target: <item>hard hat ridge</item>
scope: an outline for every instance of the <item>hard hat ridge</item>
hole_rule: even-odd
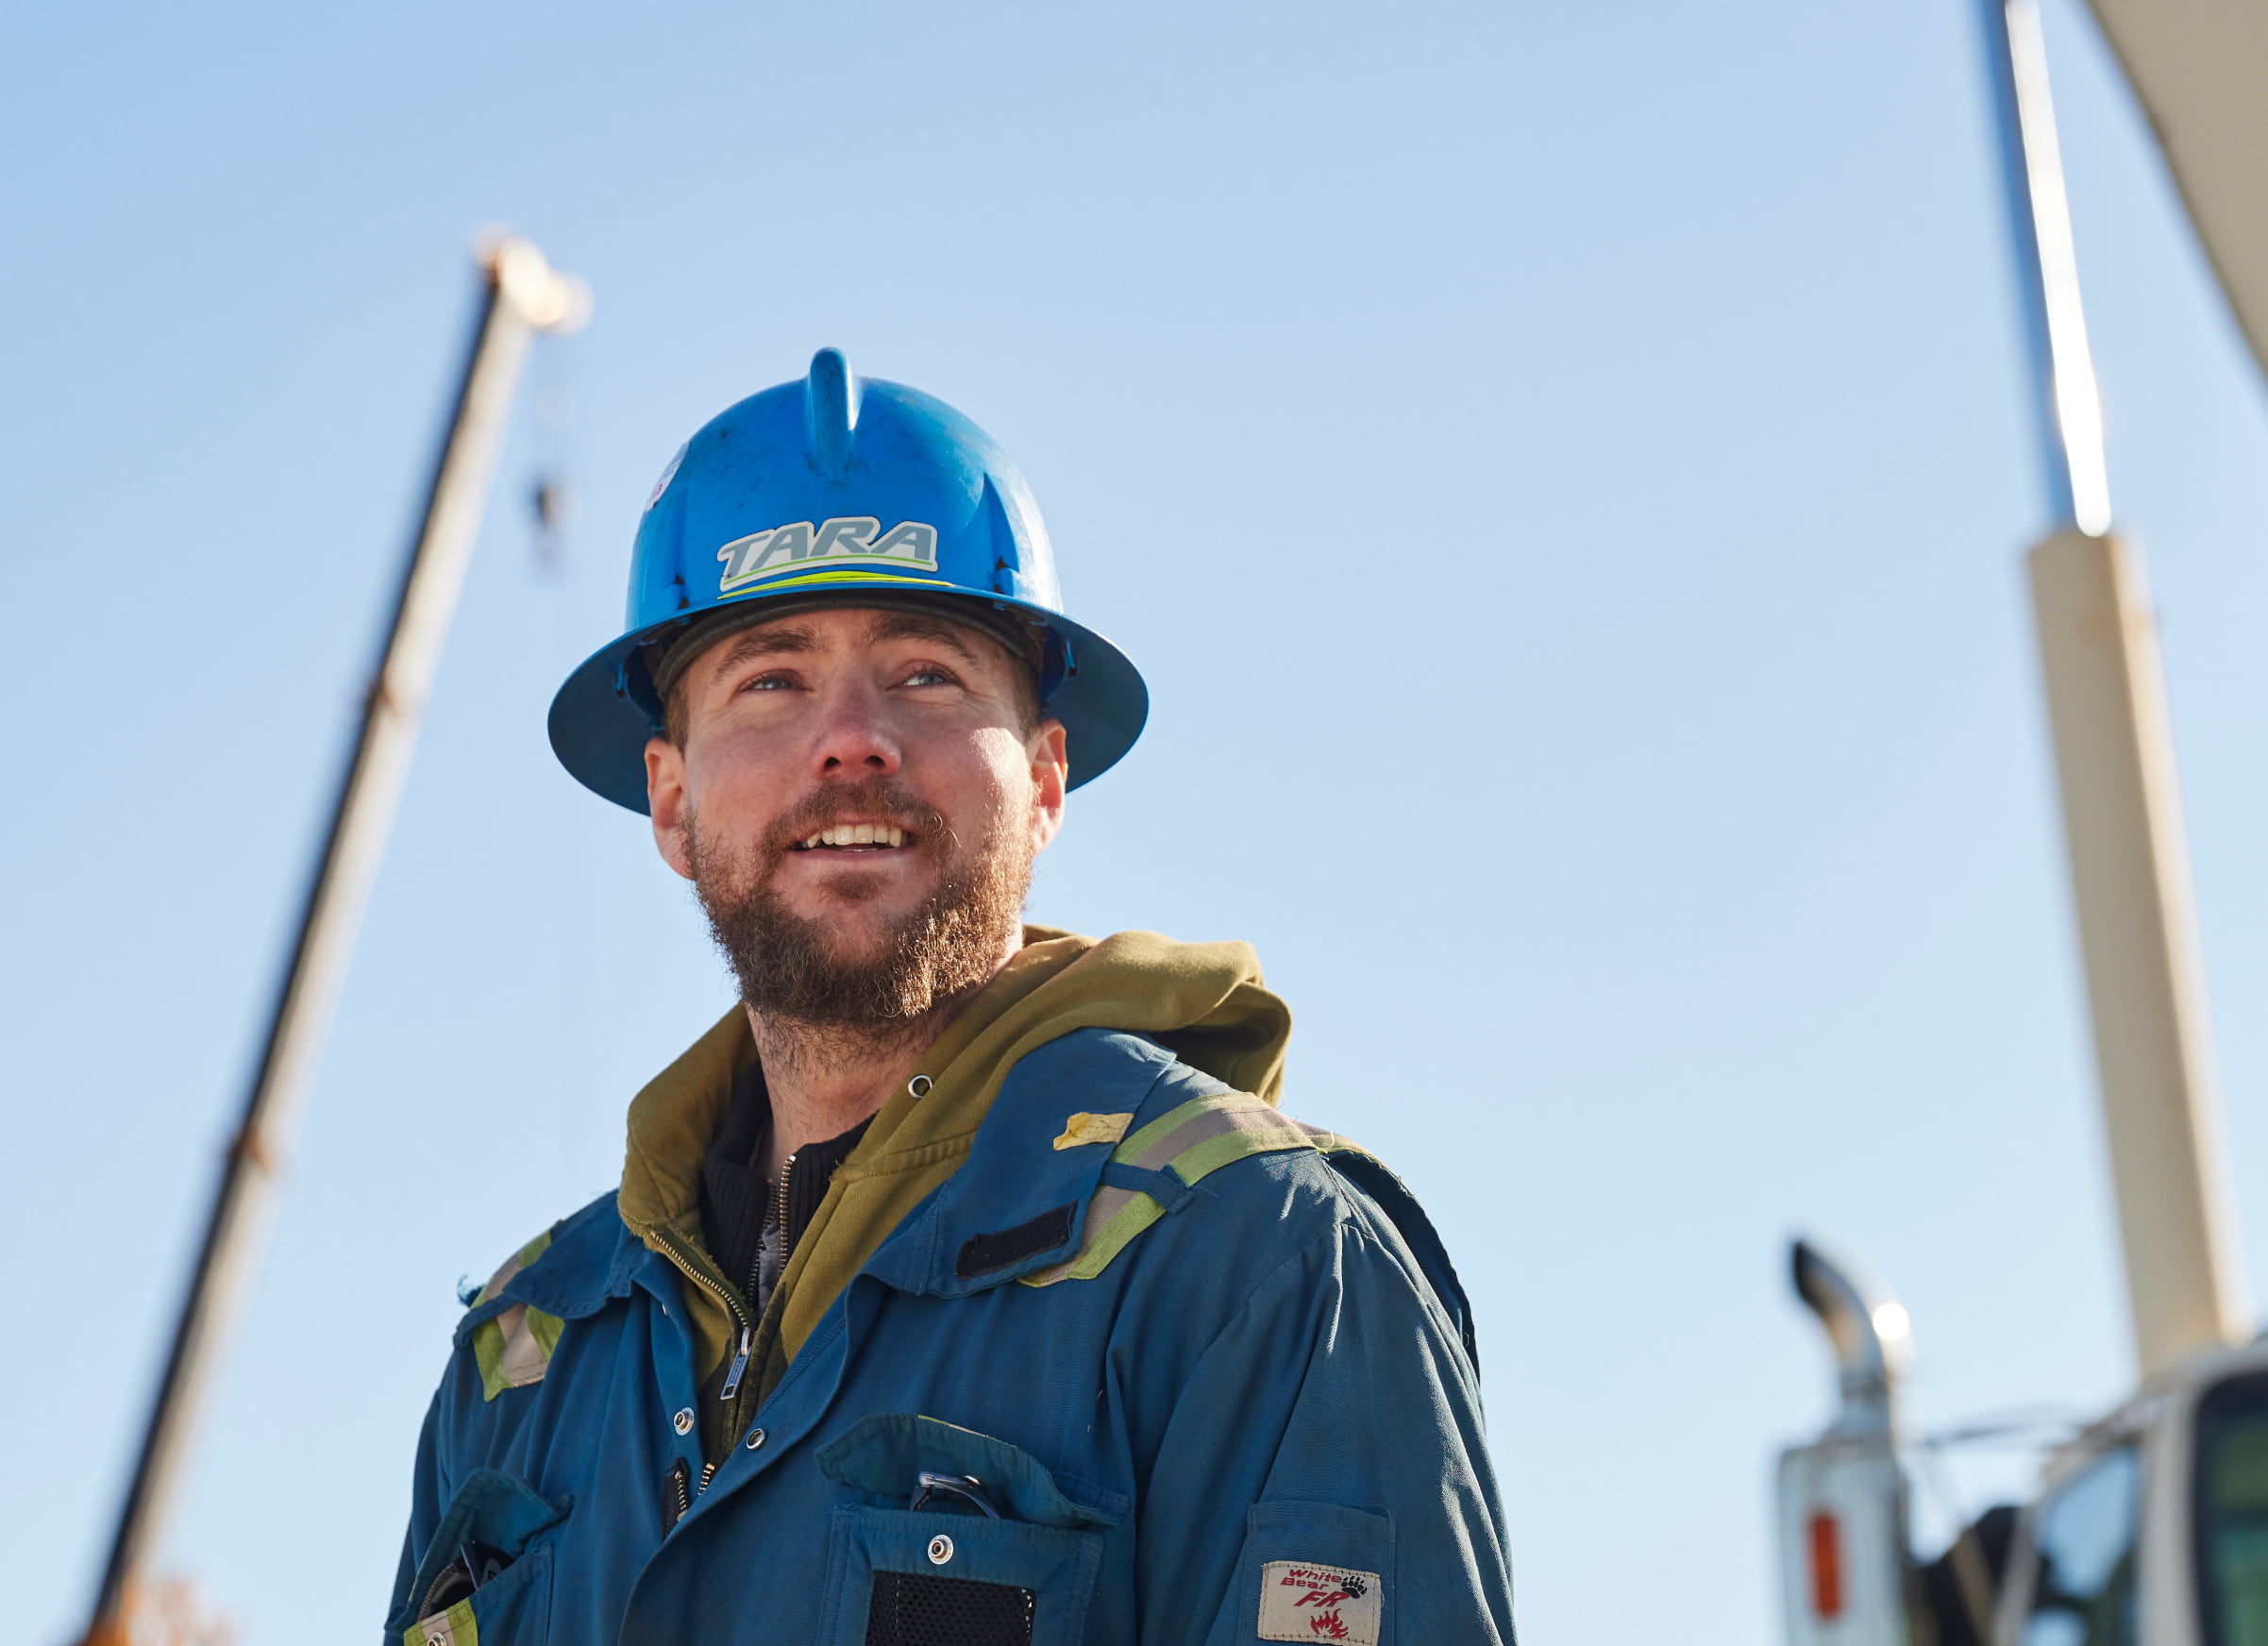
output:
[[[625,632],[577,667],[556,695],[549,716],[550,742],[567,770],[589,788],[636,812],[646,810],[643,747],[665,718],[652,665],[680,668],[713,613],[731,613],[735,629],[749,607],[932,605],[1016,642],[1033,632],[1043,710],[1065,724],[1072,787],[1113,765],[1140,734],[1148,693],[1132,663],[1108,640],[1064,615],[1049,537],[1022,474],[991,437],[949,405],[899,383],[855,378],[839,349],[823,348],[802,378],[767,389],[728,409],[697,432],[666,467],[640,520],[632,553]]]
[[[845,356],[837,349],[829,346],[815,353],[805,381],[805,404],[815,461],[823,473],[839,476],[849,461],[857,416],[857,382],[849,373]]]

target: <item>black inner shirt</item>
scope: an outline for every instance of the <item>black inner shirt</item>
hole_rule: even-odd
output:
[[[752,1065],[735,1083],[728,1109],[701,1165],[699,1208],[705,1242],[723,1273],[736,1284],[756,1318],[764,1315],[778,1277],[826,1195],[833,1174],[866,1132],[870,1118],[826,1141],[805,1146],[789,1158],[781,1180],[768,1179],[762,1168],[773,1120],[761,1066]]]

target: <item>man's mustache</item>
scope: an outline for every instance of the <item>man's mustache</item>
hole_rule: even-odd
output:
[[[924,802],[895,778],[877,777],[838,784],[815,792],[789,809],[766,830],[764,844],[766,858],[777,858],[812,835],[846,819],[892,827],[906,835],[906,845],[931,854],[946,852],[952,843],[951,831],[943,813]]]

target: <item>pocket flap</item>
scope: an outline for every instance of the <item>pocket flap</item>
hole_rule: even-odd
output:
[[[388,1633],[395,1633],[415,1621],[420,1602],[468,1540],[487,1544],[516,1562],[522,1558],[539,1536],[567,1517],[572,1500],[563,1498],[556,1505],[545,1500],[528,1482],[504,1471],[482,1468],[470,1471],[447,1506],[402,1603],[402,1614],[387,1622]]]
[[[916,1489],[919,1474],[925,1471],[975,1476],[1002,1515],[1032,1524],[1072,1530],[1113,1527],[1123,1515],[1125,1504],[1116,1494],[1103,1494],[1103,1506],[1090,1507],[1066,1497],[1048,1470],[1027,1453],[1008,1442],[932,1419],[912,1415],[875,1415],[860,1421],[815,1454],[822,1474],[899,1508],[906,1505]]]

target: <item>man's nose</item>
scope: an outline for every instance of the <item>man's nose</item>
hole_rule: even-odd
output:
[[[879,691],[862,681],[829,692],[819,735],[814,748],[812,769],[815,776],[829,779],[861,778],[897,774],[901,764],[902,749],[888,718],[887,706]]]

